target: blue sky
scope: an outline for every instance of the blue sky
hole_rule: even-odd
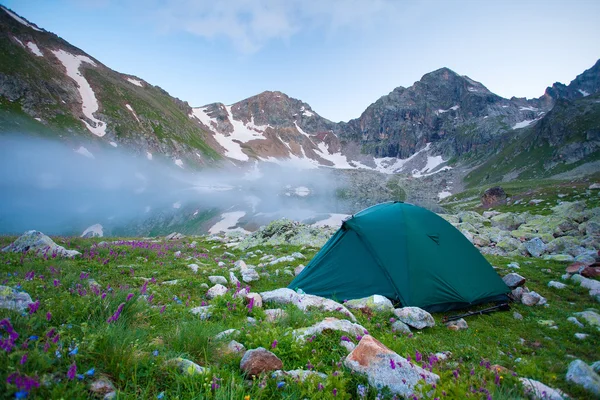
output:
[[[398,86],[410,86],[428,72],[445,66],[481,82],[494,92],[505,97],[538,97],[555,81],[568,83],[600,58],[600,1],[588,0],[488,1],[346,0],[0,0],[3,4],[43,28],[57,34],[117,71],[138,76],[195,106],[219,101],[230,104],[266,90],[278,90],[309,103],[318,114],[335,121],[357,118],[367,106]]]

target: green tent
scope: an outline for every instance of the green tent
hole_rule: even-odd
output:
[[[418,206],[400,202],[390,202],[376,205],[360,212],[344,222],[340,228],[288,287],[292,289],[301,289],[307,293],[330,298],[340,301],[365,297],[375,294],[382,295],[405,306],[416,306],[432,312],[438,312],[467,307],[479,303],[508,300],[507,294],[510,290],[488,262],[472,244],[452,225],[436,214]]]

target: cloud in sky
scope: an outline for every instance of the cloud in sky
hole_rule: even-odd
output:
[[[318,28],[331,32],[343,28],[359,28],[370,25],[378,18],[387,16],[398,11],[397,2],[382,0],[329,0],[325,1],[297,0],[225,0],[209,1],[187,0],[168,0],[157,4],[153,15],[163,30],[170,31],[184,31],[207,39],[226,38],[240,51],[253,54],[271,41],[288,39],[297,33]]]

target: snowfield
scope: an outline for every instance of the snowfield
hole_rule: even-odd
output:
[[[6,13],[8,14],[17,21],[22,24],[34,30],[39,32],[43,32],[43,30],[38,28],[35,26],[29,23],[17,15],[7,9],[3,8]]]
[[[87,128],[94,134],[102,138],[106,133],[106,124],[95,118],[93,114],[100,108],[92,88],[79,70],[81,63],[85,62],[93,66],[98,66],[90,58],[80,55],[73,55],[61,49],[52,51],[55,56],[59,59],[66,69],[66,74],[77,83],[79,92],[82,99],[82,113],[96,125],[90,125],[87,121],[83,120]]]
[[[209,234],[216,234],[220,232],[233,232],[231,231],[248,232],[242,228],[234,228],[239,223],[237,222],[247,214],[242,211],[235,211],[221,214],[221,220],[214,225],[208,230]]]
[[[321,220],[318,221],[312,224],[313,226],[320,227],[328,226],[333,227],[339,227],[341,226],[343,221],[349,217],[351,216],[347,214],[342,214],[332,213],[334,214],[330,214],[328,218]]]
[[[94,155],[86,148],[84,146],[80,146],[78,149],[74,150],[75,152],[84,156],[91,159],[95,159]]]
[[[126,78],[129,82],[137,86],[142,87],[144,86],[142,82],[139,80],[133,78],[127,77],[129,78]]]
[[[33,42],[27,42],[27,46],[33,54],[37,56],[41,57],[45,56],[43,54],[37,45]]]
[[[103,237],[103,226],[100,224],[95,224],[85,229],[81,236],[81,237],[85,237],[89,232],[93,233],[98,237]]]

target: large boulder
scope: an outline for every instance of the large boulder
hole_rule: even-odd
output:
[[[256,270],[252,268],[241,269],[242,279],[244,282],[249,283],[260,279],[260,276]]]
[[[491,218],[492,227],[498,227],[498,228],[510,231],[516,230],[521,225],[525,223],[526,221],[524,216],[520,214],[510,213],[503,213],[498,215]]]
[[[3,252],[14,252],[18,253],[31,252],[42,256],[47,255],[49,256],[54,255],[72,258],[82,253],[75,250],[68,250],[63,247],[58,245],[50,238],[41,232],[32,230],[26,232],[10,245],[2,249]]]
[[[292,332],[294,338],[298,341],[302,341],[309,337],[316,334],[320,334],[324,331],[341,331],[353,337],[362,336],[369,332],[362,326],[356,323],[351,322],[347,320],[341,320],[333,317],[329,317],[310,327],[297,329]]]
[[[206,295],[208,299],[213,299],[217,297],[225,295],[227,293],[228,289],[224,286],[220,284],[216,284],[208,290]]]
[[[207,369],[197,364],[190,360],[183,358],[179,357],[177,358],[171,359],[166,362],[167,365],[171,365],[176,366],[180,373],[191,376],[199,374],[204,374],[207,370]]]
[[[384,296],[379,295],[375,295],[377,294],[365,298],[349,300],[343,304],[350,309],[362,309],[366,308],[375,311],[384,312],[389,311],[391,312],[394,308],[392,302]]]
[[[337,231],[337,227],[317,227],[296,222],[286,219],[281,219],[270,222],[267,226],[262,227],[257,231],[245,237],[237,247],[243,250],[262,245],[268,245],[272,246],[279,245],[292,245],[301,246],[322,247],[331,236]]]
[[[352,321],[356,321],[356,317],[343,305],[330,299],[325,298],[318,296],[306,294],[300,294],[288,288],[280,288],[275,290],[260,293],[264,303],[269,302],[273,302],[277,304],[292,304],[304,311],[311,307],[317,308],[323,311],[333,312],[335,311],[340,312],[349,317]]]
[[[570,362],[566,376],[567,381],[575,383],[596,396],[600,396],[600,377],[591,367],[581,360],[578,359]]]
[[[534,400],[562,400],[565,398],[569,398],[563,392],[557,389],[552,388],[538,381],[526,378],[521,378],[519,379],[523,386],[524,392],[528,397]]]
[[[546,250],[546,246],[544,242],[538,237],[534,237],[534,238],[524,243],[524,245],[527,251],[531,256],[536,257],[540,257]]]
[[[227,279],[223,276],[209,276],[208,278],[211,283],[214,284],[228,285]]]
[[[507,195],[502,187],[496,186],[498,187],[493,187],[486,190],[481,196],[481,203],[483,207],[488,208],[497,205],[504,204],[506,203]]]
[[[428,371],[410,362],[406,359],[400,356],[369,335],[365,335],[353,351],[344,359],[344,365],[352,371],[366,375],[369,383],[373,387],[378,391],[386,387],[394,394],[407,398],[412,394],[419,381],[424,380],[429,384],[433,384],[439,381],[439,376]]]
[[[523,285],[526,281],[526,279],[520,275],[516,273],[510,273],[508,274],[502,278],[505,284],[511,289],[515,289],[515,288]]]
[[[583,318],[589,325],[593,326],[598,330],[600,330],[600,315],[596,312],[592,310],[584,310],[586,311],[574,313],[576,314],[573,315]]]
[[[431,314],[424,310],[420,308],[416,307],[405,307],[403,308],[395,309],[394,313],[399,320],[412,327],[418,329],[422,329],[426,327],[431,327],[435,326],[435,322]]]
[[[5,309],[13,310],[18,312],[22,312],[28,309],[29,304],[33,303],[30,295],[25,292],[18,292],[14,289],[10,287],[0,285],[0,308]]]
[[[249,350],[245,353],[240,362],[240,369],[245,372],[247,376],[257,376],[264,372],[274,371],[283,369],[283,363],[276,355],[262,347],[260,347],[255,349]]]

